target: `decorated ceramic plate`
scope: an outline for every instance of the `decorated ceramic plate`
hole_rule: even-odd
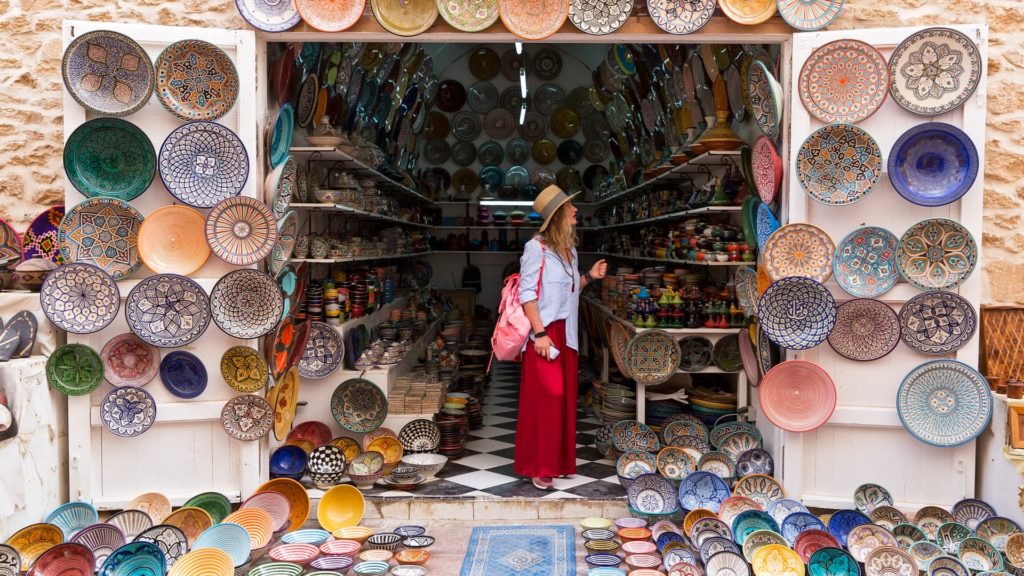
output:
[[[130,330],[145,341],[159,347],[181,347],[199,338],[208,326],[211,317],[209,299],[199,284],[184,276],[169,274],[158,274],[144,279],[130,291],[125,304],[125,317]]]
[[[293,2],[288,2],[277,0],[234,0],[240,14],[249,24],[258,29],[267,32],[282,32],[295,26],[300,20],[300,16]]]
[[[890,74],[892,78],[891,95],[899,105],[911,112],[922,115],[938,115],[954,110],[964,103],[974,92],[981,80],[983,66],[980,51],[975,42],[963,33],[947,28],[929,28],[913,34],[897,46],[889,60]]]
[[[888,161],[889,179],[898,193],[909,201],[922,206],[942,206],[956,201],[969,191],[974,183],[979,171],[978,153],[969,136],[957,127],[944,123],[932,122],[916,126],[901,135],[894,145]]]
[[[155,210],[143,221],[138,232],[138,252],[143,263],[154,272],[188,275],[202,267],[209,258],[210,248],[204,237],[205,219],[200,212],[187,206],[177,205],[169,205]]]
[[[767,203],[758,203],[755,219],[756,236],[758,247],[763,250],[770,236],[780,227],[780,223]]]
[[[947,355],[965,346],[974,334],[977,324],[977,316],[971,303],[957,294],[945,291],[930,291],[916,296],[905,303],[899,313],[900,334],[904,342],[909,346],[926,355]]]
[[[682,507],[688,510],[703,508],[717,513],[723,501],[731,495],[731,491],[725,481],[713,473],[701,471],[697,471],[683,479],[678,490],[679,502]]]
[[[455,0],[440,0],[437,4],[440,14],[453,28],[465,32],[476,32],[486,29],[499,19],[498,0],[473,0],[462,2]]]
[[[160,354],[159,349],[143,341],[132,333],[125,333],[111,339],[103,348],[101,352],[103,363],[103,373],[106,380],[115,386],[129,385],[144,386],[156,376],[160,365]]]
[[[633,508],[645,513],[658,514],[671,513],[678,509],[678,497],[675,489],[670,480],[658,474],[643,474],[633,479],[627,490],[627,497],[630,504]]]
[[[115,118],[96,118],[83,124],[73,131],[65,146],[63,156],[64,169],[71,184],[86,197],[107,197],[130,201],[146,191],[156,175],[156,154],[152,144],[144,132],[129,122]]]
[[[239,91],[239,79],[237,69],[228,55],[220,48],[204,40],[190,39],[173,43],[163,50],[155,61],[156,79],[156,94],[164,108],[181,120],[216,120],[227,114],[235,104]]]
[[[499,15],[506,28],[515,35],[528,40],[541,40],[557,32],[565,22],[568,16],[569,2],[564,0],[499,0]]]
[[[711,18],[714,13],[717,4],[716,0],[647,0],[647,7],[651,17],[662,30],[674,34],[688,34],[696,31],[703,27]]]
[[[98,354],[92,349],[82,344],[66,344],[56,349],[47,360],[45,369],[47,381],[53,388],[66,395],[73,396],[89,394],[103,382],[104,370],[103,362]]]
[[[20,235],[9,222],[0,218],[0,260],[7,260],[9,267],[14,265],[22,258],[22,243]]]
[[[754,118],[762,133],[773,140],[777,140],[781,132],[781,125],[782,103],[781,88],[765,64],[759,60],[755,60],[750,66],[747,77],[747,81],[750,98],[750,107]],[[752,3],[762,3],[762,0]],[[736,3],[740,0],[731,0]]]
[[[381,425],[387,415],[388,402],[386,397],[379,387],[369,381],[357,378],[344,381],[338,385],[331,398],[331,411],[336,421],[345,429],[354,432],[364,433],[373,431]]]
[[[946,447],[958,446],[972,440],[988,427],[992,411],[991,391],[984,377],[970,366],[955,360],[935,360],[924,363],[913,370],[904,378],[897,395],[897,408],[901,421],[906,429],[919,440],[935,446]]]
[[[812,31],[821,29],[827,26],[837,18],[843,7],[844,0],[778,0],[777,5],[779,14],[787,24],[798,30],[805,31]]]
[[[281,165],[290,157],[289,152],[292,145],[294,132],[294,110],[291,103],[286,103],[281,106],[273,123],[271,135],[268,143],[269,159],[272,169]]]
[[[297,407],[299,387],[299,377],[297,367],[292,366],[275,382],[273,388],[267,392],[268,401],[274,409],[274,434],[276,439],[280,441],[285,439],[293,423]]]
[[[138,235],[143,219],[140,213],[126,201],[110,198],[93,198],[84,201],[67,212],[58,230],[57,238],[63,258],[67,262],[80,262],[95,265],[112,276],[115,280],[126,277],[141,267],[138,248]]]
[[[827,124],[841,123],[855,124],[867,118],[880,108],[888,95],[890,79],[888,65],[883,55],[871,45],[857,40],[843,39],[825,44],[814,51],[803,65],[798,79],[799,95],[804,106],[813,117]],[[822,0],[833,4],[836,0]]]
[[[286,160],[268,175],[264,185],[264,191],[270,205],[272,213],[276,219],[281,220],[288,210],[296,188],[297,164],[293,156],[289,155]]]
[[[271,276],[277,278],[285,268],[293,253],[294,248],[298,235],[298,218],[295,211],[288,211],[281,219],[278,223],[278,230],[277,241],[272,249],[270,258],[268,262],[268,266]]]
[[[266,337],[265,352],[271,372],[272,377],[276,382],[292,367],[297,365],[309,334],[309,321],[296,321],[294,317],[290,315],[283,318],[279,323],[276,331]]]
[[[791,277],[778,280],[772,283],[762,296],[758,306],[760,325],[770,340],[786,349],[799,350],[812,348],[825,340],[836,322],[836,304],[828,289],[818,282],[811,279],[800,277]]]
[[[781,184],[783,173],[782,161],[772,140],[763,134],[756,139],[752,148],[752,164],[753,178],[758,194],[763,202],[772,203]]]
[[[896,259],[900,274],[909,282],[922,290],[955,288],[970,276],[977,263],[978,250],[974,239],[966,228],[953,220],[942,218],[934,218],[919,222],[906,231],[901,238],[898,246]]]
[[[861,570],[856,560],[849,554],[827,533],[810,532],[804,534],[795,546],[799,554],[805,558],[808,565],[807,570],[810,576],[861,576]]]
[[[269,256],[277,240],[277,223],[266,204],[250,197],[235,196],[221,201],[211,210],[206,219],[205,235],[213,253],[226,262],[238,266],[254,264]]]
[[[247,346],[234,346],[225,351],[221,358],[220,365],[220,371],[226,383],[232,388],[244,393],[252,393],[263,389],[267,384],[268,369],[266,362],[255,349]]]
[[[836,323],[828,337],[829,344],[838,353],[848,359],[860,361],[876,360],[889,354],[899,342],[900,334],[900,323],[894,310],[887,304],[877,300],[862,298],[856,298],[840,304],[836,311]]]
[[[766,417],[778,427],[791,432],[804,432],[816,429],[827,422],[835,408],[837,396],[835,386],[827,372],[817,365],[810,362],[799,360],[789,360],[776,365],[764,376],[758,388],[762,409]]]
[[[60,265],[65,262],[60,250],[58,239],[58,230],[65,213],[64,205],[50,207],[33,219],[22,238],[22,259],[27,261],[36,258],[44,259]]]
[[[403,36],[412,36],[422,33],[431,27],[438,16],[438,8],[435,0],[371,0],[371,8],[375,17],[382,27],[396,35]]]
[[[831,239],[823,230],[810,224],[792,223],[780,228],[767,239],[762,254],[763,264],[772,280],[795,276],[806,277],[824,283],[832,273],[832,263],[835,247]]]
[[[107,326],[116,316],[120,308],[120,293],[116,283],[111,276],[101,269],[90,264],[80,263],[71,263],[57,268],[47,276],[40,291],[40,304],[45,315],[58,328],[75,334],[86,334],[96,332]]]
[[[719,5],[723,13],[730,19],[740,24],[749,25],[753,25],[761,23],[772,17],[777,11],[776,0],[720,0]]]
[[[221,423],[227,434],[233,438],[244,441],[254,441],[266,435],[272,429],[274,418],[274,411],[270,404],[262,397],[252,394],[244,394],[233,398],[226,403],[221,413]]]
[[[857,297],[877,297],[891,289],[899,279],[899,271],[896,259],[897,237],[889,231],[881,227],[867,226],[853,231],[842,240],[838,246],[833,261],[833,276],[839,286],[850,295]]]
[[[670,334],[662,330],[646,330],[635,335],[630,341],[625,352],[625,361],[629,366],[630,374],[633,379],[649,385],[654,385],[665,381],[675,374],[679,367],[681,354],[678,341]]]
[[[848,124],[832,124],[818,129],[805,140],[797,154],[797,176],[803,190],[815,200],[827,205],[838,206],[851,204],[864,198],[875,188],[883,169],[881,150],[875,140],[861,128]]]
[[[213,122],[192,122],[180,126],[168,135],[161,147],[158,160],[161,179],[169,192],[176,198],[186,204],[200,208],[210,208],[224,199],[238,195],[244,187],[248,177],[249,167],[247,151],[238,136],[228,128]]]
[[[127,36],[113,31],[98,30],[85,33],[75,38],[65,50],[62,61],[62,75],[65,87],[78,104],[89,111],[101,116],[126,116],[139,110],[147,103],[154,90],[156,82],[153,66],[147,53],[139,44]]]
[[[258,338],[271,332],[277,325],[281,317],[284,304],[284,296],[272,277],[260,270],[244,269],[230,272],[221,278],[216,284],[210,294],[210,308],[213,321],[228,335],[241,339]]]
[[[295,5],[303,20],[312,27],[323,32],[338,32],[348,29],[357,22],[362,15],[365,7],[365,0],[296,0]]]
[[[125,437],[132,437],[140,435],[148,430],[156,420],[157,405],[153,397],[143,389],[132,386],[121,386],[114,389],[105,396],[100,405],[100,416],[104,426],[115,435]]]
[[[592,0],[570,0],[569,7],[569,20],[583,32],[594,35],[601,35],[611,33],[618,29],[625,23],[632,11],[634,0],[617,0],[613,2],[599,2]]]
[[[304,352],[298,366],[299,373],[304,377],[314,379],[323,378],[333,373],[342,366],[344,358],[344,341],[339,331],[333,327],[323,322],[312,322],[310,333]]]
[[[183,351],[172,351],[160,361],[159,369],[162,382],[171,394],[177,397],[187,399],[198,397],[205,389],[208,382],[208,376],[205,366],[201,360],[193,354]]]

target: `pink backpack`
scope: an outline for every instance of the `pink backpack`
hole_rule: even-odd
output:
[[[499,317],[491,338],[492,356],[502,361],[521,361],[521,353],[531,331],[531,326],[519,298],[520,274],[513,274],[506,279],[503,289],[498,311]],[[537,290],[539,296],[544,265],[543,254]]]

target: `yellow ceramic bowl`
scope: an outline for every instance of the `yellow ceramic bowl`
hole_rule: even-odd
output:
[[[354,486],[345,484],[333,487],[322,496],[318,505],[317,512],[318,521],[325,530],[333,532],[342,528],[357,526],[363,518],[365,502],[361,491]]]
[[[378,549],[370,549],[362,552],[358,554],[358,558],[362,561],[377,562],[389,562],[395,554],[391,551]]]
[[[51,548],[64,542],[64,535],[60,528],[55,525],[46,523],[37,523],[25,527],[18,531],[9,538],[6,543],[16,549],[21,559],[21,571],[28,571],[32,564],[38,557]]]
[[[805,570],[803,562],[797,553],[786,546],[775,544],[769,544],[759,548],[754,554],[751,563],[755,573],[764,576],[804,576]]]
[[[185,536],[190,547],[198,536],[213,525],[213,519],[207,511],[201,508],[186,506],[176,510],[165,518],[164,523],[181,529]]]
[[[245,508],[237,511],[224,518],[224,522],[228,522],[237,524],[243,527],[249,535],[250,539],[251,549],[257,549],[262,548],[268,544],[273,536],[274,524],[273,519],[267,511],[260,508]]]
[[[585,530],[592,529],[607,529],[612,525],[612,521],[606,518],[592,517],[583,518],[580,523],[581,527]]]
[[[374,533],[372,529],[360,526],[351,526],[338,529],[333,531],[331,535],[340,540],[352,540],[362,544]]]
[[[231,560],[227,553],[217,548],[201,548],[189,552],[179,558],[172,567],[167,576],[233,576],[234,568]]]
[[[445,404],[454,404],[465,405],[468,403],[468,399],[464,398],[454,398],[450,397],[445,400]]]
[[[260,486],[256,492],[275,491],[285,496],[289,502],[290,508],[289,518],[291,522],[287,531],[293,531],[301,528],[308,518],[310,510],[310,503],[306,489],[297,481],[286,478],[277,478],[269,481]]]

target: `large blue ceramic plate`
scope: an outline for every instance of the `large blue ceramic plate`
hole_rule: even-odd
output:
[[[931,445],[943,447],[957,446],[973,440],[987,428],[992,414],[992,396],[987,380],[975,369],[957,360],[934,360],[918,366],[905,377],[898,391],[896,402],[899,417],[904,427],[919,440]]]
[[[174,396],[185,399],[197,398],[205,389],[208,381],[208,375],[205,367],[201,360],[191,353],[183,351],[173,351],[166,355],[161,362],[159,368],[161,379],[165,386]]]
[[[704,471],[697,471],[684,478],[680,484],[678,493],[680,505],[687,510],[694,510],[700,508],[704,508],[717,513],[723,501],[731,495],[729,487],[723,479],[713,473]]]
[[[930,207],[946,205],[957,200],[969,191],[978,175],[979,160],[976,148],[968,135],[958,128],[949,124],[933,122],[916,126],[902,134],[894,145],[888,161],[888,172],[891,183],[898,193],[912,203]]]
[[[831,535],[845,547],[849,533],[857,526],[871,523],[870,519],[865,515],[859,511],[846,509],[835,512],[829,519],[828,526],[828,530]]]
[[[794,350],[800,350],[812,348],[825,341],[836,322],[836,303],[829,290],[820,283],[808,278],[796,277],[787,277],[772,283],[762,296],[758,306],[760,317],[760,325],[769,339],[784,348]]]
[[[142,541],[129,543],[119,548],[107,557],[98,571],[96,576],[142,576],[149,575],[158,576],[165,573],[167,569],[167,560],[162,550],[154,543]]]
[[[292,142],[294,127],[294,112],[291,103],[285,103],[280,109],[274,123],[273,130],[269,146],[269,155],[271,166],[273,169],[284,163],[288,157]]]
[[[171,132],[162,144],[158,157],[158,166],[161,179],[169,192],[176,198],[186,204],[199,208],[211,208],[222,200],[239,194],[245,186],[249,172],[248,156],[244,145],[237,135],[228,128],[213,122],[192,122],[183,125]]]

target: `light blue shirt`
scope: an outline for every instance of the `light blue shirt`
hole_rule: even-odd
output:
[[[581,286],[576,249],[572,248],[572,262],[567,262],[553,251],[549,249],[543,249],[539,240],[535,238],[526,243],[520,265],[519,300],[523,304],[536,300],[542,324],[546,327],[556,320],[565,320],[567,346],[578,352],[578,315]],[[539,297],[537,290],[541,269],[542,257],[544,264]]]

